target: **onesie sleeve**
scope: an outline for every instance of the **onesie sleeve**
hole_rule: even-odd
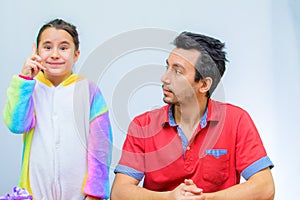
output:
[[[4,121],[11,132],[16,133],[22,133],[27,132],[34,127],[35,123],[34,110],[34,105],[32,95],[35,86],[36,80],[32,79],[33,80],[27,80],[16,75],[12,79],[9,87],[7,90],[7,100],[6,104],[4,108],[3,115]]]
[[[112,131],[110,122],[109,117],[108,109],[103,96],[98,88],[94,84],[90,82],[90,100],[91,104],[90,109],[90,132],[88,138],[88,170],[86,180],[84,187],[84,192],[85,194],[104,199],[108,199],[110,194],[109,173],[111,161],[112,147]]]

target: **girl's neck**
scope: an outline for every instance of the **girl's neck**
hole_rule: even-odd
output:
[[[70,74],[66,74],[65,76],[52,76],[45,74],[45,78],[49,80],[53,85],[53,86],[57,87],[58,86],[69,77],[71,76],[71,72]]]

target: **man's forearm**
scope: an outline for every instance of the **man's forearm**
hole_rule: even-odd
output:
[[[170,199],[169,196],[169,192],[159,192],[151,191],[141,187],[133,185],[131,185],[127,184],[129,185],[115,186],[111,195],[111,200],[166,200]]]
[[[269,168],[268,168],[259,172],[252,177],[247,181],[241,184],[233,186],[224,190],[219,191],[214,193],[209,193],[205,194],[207,200],[254,200],[252,199],[259,200],[273,200],[274,198],[274,194],[275,192],[273,179]]]

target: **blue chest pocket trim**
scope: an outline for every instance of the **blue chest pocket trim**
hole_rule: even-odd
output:
[[[227,154],[227,150],[225,149],[210,149],[206,150],[206,155],[212,155],[216,157],[217,159],[221,156]]]

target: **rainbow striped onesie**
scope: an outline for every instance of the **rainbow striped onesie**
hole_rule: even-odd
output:
[[[45,199],[76,200],[84,199],[85,195],[89,195],[105,199],[109,198],[109,173],[111,160],[112,146],[112,132],[107,107],[104,99],[98,87],[90,81],[78,75],[74,74],[55,88],[50,81],[45,78],[44,74],[41,72],[32,80],[27,80],[17,76],[13,76],[11,83],[7,91],[8,98],[3,112],[4,120],[11,132],[16,133],[22,133],[24,145],[23,147],[22,168],[19,182],[19,186],[26,189],[32,194],[35,199],[41,200]]]

